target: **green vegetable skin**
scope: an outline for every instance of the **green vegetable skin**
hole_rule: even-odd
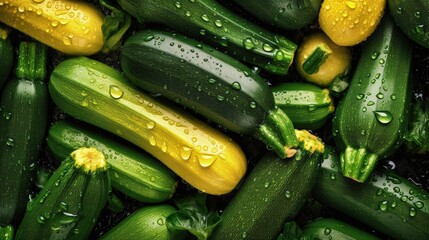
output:
[[[160,162],[140,149],[134,147],[101,130],[82,122],[74,122],[70,120],[61,120],[54,123],[50,128],[48,133],[47,142],[49,149],[57,159],[62,160],[72,152],[80,147],[94,147],[103,152],[109,165],[108,172],[112,176],[111,181],[112,187],[122,192],[133,199],[143,202],[150,203],[156,203],[164,201],[172,197],[176,189],[177,183],[177,177],[173,172]]]
[[[341,150],[341,168],[344,175],[360,182],[364,182],[369,176],[379,160],[393,153],[401,145],[407,127],[409,114],[409,106],[412,94],[410,72],[412,45],[408,39],[394,23],[390,16],[386,14],[377,29],[363,45],[359,60],[346,95],[340,102],[334,114],[332,130],[335,142]]]
[[[296,44],[284,36],[279,35],[251,22],[230,10],[215,0],[182,1],[170,0],[167,1],[163,0],[117,0],[121,7],[141,23],[154,23],[163,25],[188,36],[195,38],[223,49],[227,53],[242,61],[258,66],[273,74],[282,75],[286,75],[293,60],[296,48]]]
[[[154,30],[144,30],[136,33],[126,41],[121,51],[120,60],[121,66],[125,76],[133,83],[145,90],[165,97],[191,109],[215,123],[233,132],[252,135],[264,142],[267,146],[275,151],[283,158],[293,156],[294,148],[298,143],[295,134],[294,127],[288,117],[282,110],[275,107],[273,95],[267,83],[249,68],[231,57],[197,41],[178,34]]]
[[[46,73],[47,47],[35,42],[21,42],[19,49],[18,62],[16,68],[16,77],[8,82],[4,87],[1,94],[0,105],[0,181],[2,185],[0,193],[0,224],[11,224],[16,227],[24,213],[25,209],[35,176],[36,161],[39,155],[46,134],[48,113],[48,102],[49,98],[46,84],[45,83]]]
[[[312,192],[315,199],[323,204],[339,211],[382,233],[395,239],[429,239],[429,193],[423,190],[413,183],[402,177],[390,171],[377,171],[372,173],[366,183],[359,183],[345,177],[343,177],[339,169],[339,154],[331,147],[326,145],[325,158],[322,164],[321,170]]]
[[[4,26],[0,25],[0,63],[1,61],[0,68],[0,90],[1,90],[8,77],[13,65],[14,56],[13,49],[9,35],[8,31]]]

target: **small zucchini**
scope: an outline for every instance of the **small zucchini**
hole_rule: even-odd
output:
[[[325,88],[321,88],[314,84],[301,82],[283,82],[272,86],[271,88],[274,96],[275,105],[284,111],[291,120],[295,128],[301,129],[314,130],[322,127],[333,113],[335,108],[333,99],[331,98],[329,90]]]
[[[220,195],[232,191],[244,175],[247,167],[246,157],[238,144],[221,132],[198,120],[185,112],[171,107],[151,97],[126,80],[120,72],[98,61],[85,57],[78,57],[65,60],[56,66],[50,78],[49,87],[50,94],[55,104],[66,113],[75,118],[99,127],[123,138],[145,150],[166,165],[185,181],[199,190],[209,194]]]
[[[365,183],[359,183],[342,176],[339,164],[339,153],[331,146],[326,146],[325,156],[322,164],[320,173],[312,192],[314,198],[321,203],[338,211],[362,223],[379,232],[396,239],[429,239],[429,192],[423,190],[418,186],[390,170],[379,170],[373,172]]]
[[[155,239],[170,240],[168,239],[175,240],[185,239],[186,235],[181,232],[175,231],[171,231],[167,228],[166,219],[169,215],[177,211],[173,206],[165,204],[155,205],[145,206],[133,212],[107,232],[101,236],[100,240],[126,240],[130,239],[149,240]]]
[[[162,25],[185,35],[214,46],[221,49],[232,56],[244,62],[258,66],[270,73],[278,75],[286,75],[292,63],[297,45],[292,41],[284,36],[268,30],[254,23],[239,15],[216,0],[181,1],[169,0],[118,0],[119,5],[132,16],[136,18],[140,23],[153,23]]]
[[[15,240],[36,238],[45,239],[87,239],[96,223],[97,219],[106,203],[110,189],[109,177],[106,171],[106,162],[103,153],[94,148],[87,148],[83,147],[72,152],[61,164],[55,171],[36,198],[29,203],[27,210],[16,232]]]
[[[13,65],[14,57],[14,53],[11,41],[9,35],[9,30],[5,27],[6,26],[0,25],[0,63],[1,61],[0,70],[0,90],[1,90],[8,77]]]
[[[35,1],[17,0],[12,1],[2,1],[0,5],[0,21],[63,53],[74,55],[91,55],[99,52],[102,48],[104,43],[102,31],[102,26],[104,19],[103,14],[95,7],[84,1],[73,1],[65,0],[47,1],[39,0]]]
[[[47,47],[37,42],[20,42],[15,77],[6,83],[1,93],[0,102],[0,180],[2,187],[0,193],[0,224],[11,224],[14,226],[19,223],[24,213],[26,204],[33,185],[32,184],[36,177],[36,161],[38,158],[44,142],[47,130],[48,108],[49,97],[46,82]]]
[[[257,75],[252,70],[235,59],[206,45],[182,35],[156,30],[144,30],[136,33],[125,42],[120,55],[120,63],[126,77],[135,84],[145,90],[162,96],[177,102],[225,128],[236,133],[253,135],[279,154],[283,158],[290,157],[295,151],[294,147],[298,144],[295,134],[294,127],[287,115],[280,109],[275,107],[272,93],[266,81]]]
[[[267,153],[259,160],[243,182],[221,215],[222,220],[212,233],[209,239],[253,239],[257,240],[264,239],[275,239],[279,234],[284,225],[284,221],[291,220],[295,217],[310,195],[312,187],[314,186],[321,163],[324,150],[324,144],[315,136],[305,130],[296,130],[300,141],[299,152],[293,158],[286,160],[280,158],[274,154]]]
[[[122,141],[118,141],[117,137],[110,135],[106,132],[89,125],[85,123],[68,120],[61,120],[54,123],[49,130],[47,140],[47,144],[50,150],[57,159],[62,160],[72,152],[81,147],[95,147],[105,155],[107,162],[109,166],[108,171],[111,177],[111,186],[132,198],[139,201],[149,203],[156,203],[164,201],[172,197],[178,184],[177,177],[173,172],[160,162],[140,149],[134,147],[133,145],[127,144]]]
[[[347,0],[342,1],[336,0],[324,0],[322,3],[319,14],[319,23],[320,27],[329,37],[335,44],[342,46],[354,46],[366,40],[374,31],[377,27],[384,13],[386,6],[386,0],[363,1]]]
[[[390,155],[402,144],[408,124],[410,103],[412,92],[412,79],[410,75],[410,69],[412,58],[412,45],[409,40],[395,24],[389,15],[385,15],[379,27],[369,39],[364,44],[347,92],[338,105],[334,114],[332,131],[335,142],[341,150],[341,166],[343,174],[359,182],[364,182],[368,177],[376,165],[377,161]]]

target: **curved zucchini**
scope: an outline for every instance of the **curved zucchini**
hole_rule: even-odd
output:
[[[0,90],[1,90],[8,77],[13,65],[14,56],[13,49],[9,35],[8,31],[4,26],[0,25],[0,59],[1,63],[0,70]]]
[[[247,164],[244,154],[237,143],[219,131],[185,113],[161,103],[139,90],[129,82],[125,80],[120,72],[100,62],[84,57],[66,59],[54,68],[49,84],[49,90],[54,103],[68,114],[80,120],[84,121],[113,133],[140,147],[158,159],[191,185],[203,192],[216,195],[228,193],[233,190],[245,173]]]
[[[391,171],[386,170],[373,172],[365,183],[358,183],[348,178],[342,176],[339,166],[339,155],[332,146],[327,146],[324,160],[322,164],[320,173],[312,192],[315,199],[323,204],[347,215],[379,232],[396,239],[429,239],[429,214],[429,192],[423,190],[415,184]]]
[[[109,166],[108,171],[111,177],[111,186],[128,196],[139,201],[150,203],[155,203],[164,201],[172,197],[176,189],[177,183],[177,176],[169,169],[157,160],[140,149],[134,148],[130,145],[117,140],[112,136],[101,130],[82,122],[75,122],[68,120],[61,120],[54,123],[49,130],[47,140],[47,144],[50,150],[56,158],[62,160],[72,152],[81,147],[95,147],[105,155],[107,162]]]
[[[286,37],[267,30],[247,20],[224,6],[219,2],[215,0],[181,1],[168,0],[118,0],[119,5],[126,11],[137,19],[141,23],[147,22],[160,24],[188,36],[205,42],[222,49],[227,53],[242,61],[258,66],[267,71],[273,74],[282,75],[286,75],[292,62],[297,45]]]
[[[169,240],[167,239],[176,240],[184,239],[185,235],[181,232],[175,231],[173,232],[168,229],[166,223],[166,218],[171,214],[177,211],[173,206],[164,204],[159,205],[153,205],[140,208],[132,213],[116,225],[110,230],[101,236],[100,240],[123,240],[134,239],[147,240],[158,239]]]
[[[18,59],[16,69],[16,77],[8,82],[4,87],[1,94],[0,105],[1,109],[0,126],[0,180],[2,187],[0,193],[0,224],[11,224],[15,226],[19,223],[24,213],[26,204],[33,185],[32,184],[36,177],[36,163],[46,135],[48,114],[48,103],[49,97],[45,81],[46,75],[47,46],[34,42],[21,42],[19,48]]]
[[[97,219],[105,205],[110,190],[109,177],[106,171],[106,162],[103,154],[95,148],[79,148],[71,153],[61,164],[55,171],[36,198],[28,205],[25,215],[16,232],[15,240],[26,239],[30,239],[36,236],[41,239],[87,239],[96,223]]]
[[[102,48],[104,43],[102,31],[102,26],[104,19],[103,14],[95,7],[84,1],[73,1],[65,0],[47,1],[39,0],[35,1],[17,0],[12,1],[3,1],[0,5],[0,21],[63,53],[74,55],[90,55],[99,52]]]
[[[341,167],[344,175],[363,183],[373,170],[378,160],[391,154],[401,145],[407,128],[410,103],[412,92],[412,82],[409,76],[412,57],[412,46],[407,38],[395,24],[389,15],[385,15],[379,27],[365,43],[361,52],[360,58],[345,97],[340,102],[334,114],[333,123],[333,134],[335,142],[341,149]]]
[[[298,82],[283,82],[271,87],[273,94],[276,106],[283,110],[291,120],[295,128],[311,130],[317,129],[323,126],[334,111],[334,102],[330,95],[329,89],[324,89],[310,83]]]
[[[395,22],[408,37],[417,43],[424,47],[429,48],[429,33],[428,29],[429,23],[429,2],[424,0],[416,0],[412,1],[400,0],[387,0],[388,7],[392,16],[393,16]]]
[[[317,17],[321,6],[322,0],[291,0],[287,1],[281,0],[268,0],[263,1],[257,0],[234,0],[232,1],[255,17],[267,24],[286,30],[298,30],[312,23]]]
[[[195,111],[210,120],[231,131],[243,134],[251,134],[262,140],[266,145],[276,151],[282,158],[289,157],[294,154],[294,147],[298,144],[293,125],[281,109],[276,108],[271,90],[265,80],[254,73],[247,67],[229,56],[185,36],[157,30],[147,30],[136,33],[126,41],[121,51],[120,62],[125,75],[132,82],[145,90],[155,93],[159,93],[165,97],[175,101]]]

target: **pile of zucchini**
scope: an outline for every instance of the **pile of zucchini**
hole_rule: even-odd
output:
[[[167,0],[70,1],[0,0],[0,184],[0,239],[105,239],[413,239],[429,239],[429,102],[429,3],[425,1],[383,0],[377,1],[337,0],[285,1]]]

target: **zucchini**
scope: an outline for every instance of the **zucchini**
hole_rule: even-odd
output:
[[[69,120],[61,120],[54,123],[50,128],[48,133],[47,142],[49,149],[57,159],[61,160],[75,150],[81,147],[95,147],[105,155],[107,162],[109,166],[108,171],[111,177],[111,183],[112,187],[120,191],[126,195],[138,201],[149,203],[156,203],[164,201],[171,198],[175,191],[178,183],[176,175],[164,165],[157,160],[143,151],[117,139],[100,129],[95,128],[82,122],[76,122]]]
[[[41,239],[87,239],[96,223],[97,219],[105,205],[110,189],[109,177],[106,171],[106,161],[103,154],[95,148],[87,148],[83,147],[72,152],[61,164],[55,171],[43,188],[36,197],[28,206],[25,215],[16,232],[15,240],[26,239],[32,238],[36,236]]]
[[[107,232],[101,236],[100,240],[118,240],[139,239],[143,240],[160,239],[169,239],[174,240],[185,239],[185,235],[180,231],[171,231],[167,228],[166,219],[169,215],[177,211],[173,206],[165,204],[155,205],[145,206],[139,209],[137,209]]]
[[[13,240],[14,236],[14,229],[12,225],[3,225],[5,226],[0,225],[0,239],[5,240]]]
[[[74,55],[91,55],[99,52],[102,48],[104,43],[102,29],[104,18],[103,14],[94,6],[84,1],[71,1],[67,0],[45,1],[37,1],[15,0],[13,1],[2,1],[0,5],[0,21],[63,53]]]
[[[342,46],[354,46],[366,40],[376,29],[385,11],[386,5],[386,0],[368,1],[353,1],[349,0],[345,1],[331,0],[323,0],[318,17],[320,27],[329,37],[335,44]]]
[[[36,42],[20,42],[16,71],[16,77],[7,82],[2,91],[0,102],[2,116],[0,120],[0,181],[2,184],[2,191],[0,191],[0,224],[11,224],[14,226],[19,223],[24,213],[26,204],[33,185],[32,184],[36,177],[36,162],[44,142],[47,129],[48,109],[48,103],[49,97],[45,81],[46,77],[47,47]]]
[[[49,84],[50,95],[58,107],[71,116],[77,119],[91,124],[113,133],[145,150],[163,163],[189,184],[200,190],[209,194],[220,195],[232,191],[246,172],[247,162],[243,152],[237,143],[224,134],[205,123],[180,110],[174,109],[167,104],[162,103],[139,90],[132,84],[124,79],[120,72],[98,61],[85,57],[77,57],[65,60],[56,66],[51,76]]]
[[[324,151],[324,144],[315,136],[305,130],[296,130],[300,141],[300,145],[299,152],[293,158],[286,160],[282,159],[275,155],[268,152],[258,161],[239,188],[221,215],[222,220],[214,230],[211,235],[211,239],[275,239],[279,234],[283,227],[286,220],[290,220],[295,217],[310,195],[312,187],[314,186]]]
[[[253,16],[267,24],[286,30],[298,30],[312,23],[317,17],[321,6],[322,0],[291,0],[287,1],[281,0],[268,0],[263,1],[253,0],[234,0],[232,1],[248,12]]]
[[[2,25],[0,25],[0,60],[2,64],[0,66],[0,90],[1,90],[8,77],[13,65],[14,58],[14,54],[12,44],[9,36],[9,32],[7,28]]]
[[[284,82],[272,85],[271,89],[274,97],[275,105],[284,111],[291,120],[295,128],[302,129],[313,130],[321,128],[333,114],[335,108],[333,100],[328,89],[324,88],[321,88],[314,84],[301,82]]]
[[[410,74],[410,69],[412,58],[412,44],[395,24],[389,15],[385,15],[380,26],[369,39],[365,42],[348,90],[346,94],[339,104],[333,118],[333,134],[335,142],[341,149],[341,168],[344,175],[363,183],[368,177],[376,165],[377,161],[390,155],[401,145],[407,128],[409,111],[412,93],[412,84]]]
[[[416,0],[412,1],[400,0],[387,0],[388,7],[392,16],[393,16],[395,22],[407,36],[415,42],[419,44],[424,47],[429,48],[429,33],[428,29],[429,21],[429,2],[424,0]]]
[[[378,170],[373,172],[365,183],[358,183],[348,178],[342,176],[339,166],[339,155],[334,148],[330,146],[326,146],[325,157],[321,167],[321,170],[312,192],[314,198],[323,204],[345,214],[379,232],[396,239],[429,239],[429,193],[408,180],[396,174],[390,170]]]
[[[335,239],[349,239],[374,240],[378,240],[379,238],[355,226],[343,221],[333,218],[318,218],[306,224],[302,227],[302,231],[303,235],[312,239],[328,240]]]
[[[289,157],[295,152],[294,148],[298,143],[295,134],[293,125],[285,114],[275,106],[272,93],[267,83],[249,68],[227,55],[199,42],[181,35],[157,30],[144,30],[136,33],[125,42],[120,55],[120,63],[126,77],[132,82],[146,91],[159,94],[193,110],[199,114],[227,129],[236,133],[252,135],[260,139],[270,148],[276,151],[282,158]]]
[[[153,23],[167,27],[173,30],[217,47],[241,61],[258,66],[272,74],[281,75],[286,75],[292,62],[297,45],[286,37],[273,32],[251,22],[224,6],[219,2],[215,0],[182,1],[168,0],[139,0],[135,1],[127,0],[118,0],[119,5],[127,12],[141,23]]]

